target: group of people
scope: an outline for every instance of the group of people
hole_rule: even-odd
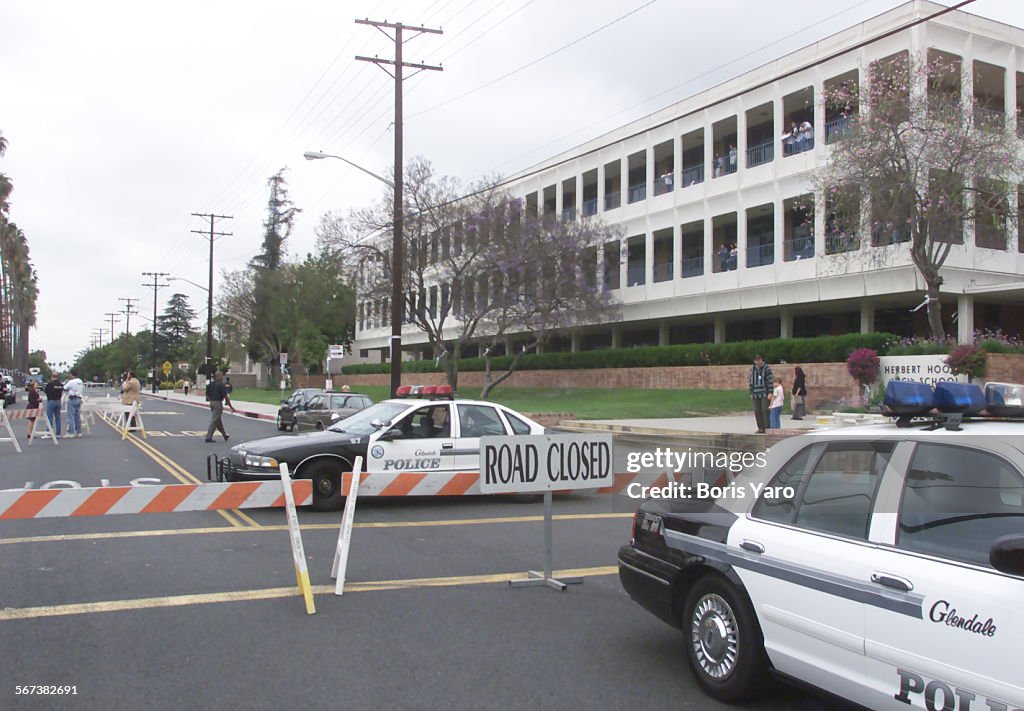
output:
[[[748,385],[752,400],[757,429],[757,433],[765,433],[767,429],[781,429],[781,412],[785,404],[785,390],[781,377],[774,376],[770,367],[764,360],[762,354],[756,354],[749,376]],[[791,389],[792,401],[792,420],[802,420],[806,412],[806,376],[801,367],[797,366],[794,371],[794,381]]]
[[[717,256],[719,264],[718,272],[736,270],[738,261],[738,247],[736,243],[723,243],[717,252]]]
[[[35,380],[29,380],[26,385],[27,395],[26,408],[31,410],[42,408],[42,395],[46,396],[45,415],[56,436],[66,438],[80,438],[82,434],[82,424],[81,411],[84,395],[84,382],[79,378],[76,370],[72,368],[68,382],[62,382],[56,372],[52,373],[50,381],[44,386],[41,394]],[[62,435],[62,404],[66,400],[67,420],[67,432]],[[28,428],[29,437],[33,436],[36,418],[30,416]]]
[[[737,168],[737,150],[735,144],[730,144],[727,153],[716,153],[713,166],[713,177],[717,178],[723,175],[736,172]]]
[[[806,119],[798,124],[796,121],[792,121],[789,130],[782,135],[783,149],[784,156],[792,155],[810,150],[814,147],[814,131],[812,123]]]

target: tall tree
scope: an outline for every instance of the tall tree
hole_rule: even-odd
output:
[[[940,297],[943,267],[953,246],[964,244],[964,227],[974,221],[976,244],[989,225],[1005,237],[1008,221],[1008,197],[1016,189],[1013,174],[1021,166],[1015,125],[1007,128],[1004,108],[994,109],[961,88],[973,86],[970,72],[937,54],[933,56],[903,54],[871,65],[866,92],[851,84],[837,86],[825,96],[826,104],[848,114],[849,126],[830,147],[827,162],[815,179],[817,189],[824,190],[834,215],[860,215],[863,197],[870,200],[869,224],[876,247],[909,240],[909,254],[925,285],[928,321],[933,337],[944,338]]]
[[[191,326],[197,314],[190,306],[187,295],[180,293],[175,293],[170,298],[163,314],[158,317],[158,324],[157,331],[159,356],[166,360],[177,361],[184,355],[183,351],[195,329]]]
[[[281,292],[282,284],[281,270],[286,252],[285,243],[291,232],[296,217],[301,210],[293,205],[289,196],[283,168],[268,180],[270,191],[264,228],[264,237],[261,252],[252,259],[249,266],[253,273],[252,282],[252,307],[253,311],[248,338],[248,348],[254,360],[266,360],[276,381],[279,371],[279,354],[290,346],[290,340],[283,337],[282,324],[272,318],[272,306],[276,295]]]

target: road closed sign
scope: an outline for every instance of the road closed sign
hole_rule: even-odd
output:
[[[482,493],[520,493],[599,488],[613,484],[612,438],[610,434],[567,435],[547,435],[484,437],[480,438],[480,489]]]

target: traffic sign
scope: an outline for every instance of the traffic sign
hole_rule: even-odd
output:
[[[281,352],[279,357],[281,366],[286,366],[288,362],[289,357],[287,352]]]
[[[590,434],[586,435],[549,435],[482,437],[480,441],[480,493],[519,493],[601,488],[612,485],[614,478],[612,456],[612,438],[610,434]]]
[[[169,376],[172,369],[172,365],[169,361],[165,361],[162,366],[162,370],[165,376]]]

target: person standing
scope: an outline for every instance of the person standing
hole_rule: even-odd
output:
[[[765,363],[762,355],[759,353],[754,356],[754,362],[749,375],[748,385],[751,396],[757,428],[757,433],[764,433],[769,424],[769,398],[773,376],[770,366]]]
[[[81,427],[81,410],[84,392],[84,383],[78,376],[76,370],[70,370],[71,377],[64,387],[65,394],[67,398],[67,407],[68,421],[67,432],[64,438],[79,438],[82,436]]]
[[[27,409],[39,409],[41,404],[41,397],[35,380],[29,380],[27,384]],[[28,435],[30,439],[33,435],[36,417],[29,417]]]
[[[57,372],[51,373],[51,379],[44,388],[47,399],[46,408],[46,415],[52,430],[56,436],[61,436],[61,402],[64,390],[64,385],[60,382]]]
[[[784,406],[784,400],[785,394],[781,377],[774,377],[774,385],[769,412],[769,429],[781,429],[781,413]]]
[[[229,437],[224,427],[222,420],[223,409],[225,402],[233,413],[236,411],[231,402],[227,388],[224,382],[224,374],[220,371],[216,371],[213,380],[206,385],[206,396],[211,412],[211,419],[205,440],[208,444],[212,442],[215,430],[219,430],[224,438],[224,441],[228,441]]]
[[[183,382],[183,387],[184,395],[187,399],[188,395],[190,386],[190,382],[187,378]]]
[[[122,398],[122,404],[128,406],[141,402],[141,384],[133,371],[129,371],[126,375],[121,387]],[[136,426],[134,415],[128,425],[132,427]]]
[[[796,366],[793,385],[791,392],[793,396],[792,401],[793,407],[792,420],[802,420],[806,412],[805,401],[805,397],[807,393],[805,382],[805,374],[801,367]]]

